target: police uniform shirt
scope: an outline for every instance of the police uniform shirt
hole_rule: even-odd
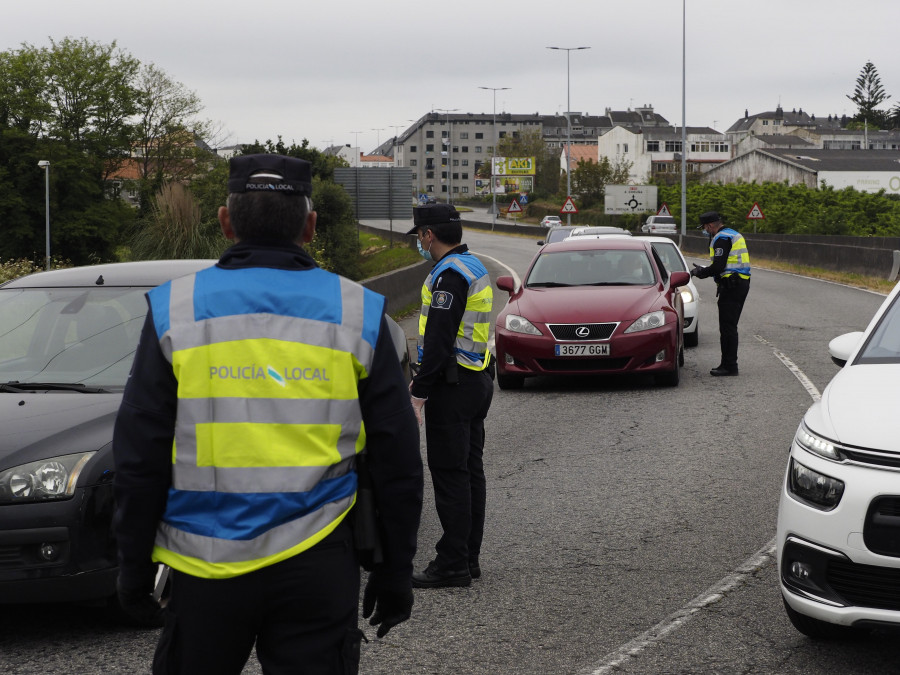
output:
[[[469,285],[466,279],[454,269],[448,268],[433,280],[432,297],[422,344],[423,355],[419,373],[415,376],[411,390],[412,395],[418,398],[427,398],[431,388],[443,382],[447,365],[456,358],[454,346],[460,324],[463,318],[468,297]],[[461,244],[448,252],[443,258],[468,251],[467,244]]]

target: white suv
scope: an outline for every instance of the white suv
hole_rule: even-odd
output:
[[[641,232],[650,234],[671,233],[669,234],[677,233],[677,225],[673,216],[665,216],[655,215],[647,218],[641,228]]]
[[[541,221],[540,225],[547,227],[551,227],[561,225],[561,217],[552,215],[546,215]]]
[[[784,605],[792,624],[808,637],[838,638],[868,626],[892,624],[900,628],[900,436],[897,432],[897,415],[900,405],[900,283],[885,300],[864,332],[847,333],[832,340],[828,347],[833,360],[843,367],[806,413],[793,439],[779,507],[777,531],[777,559]]]

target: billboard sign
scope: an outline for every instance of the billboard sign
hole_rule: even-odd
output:
[[[534,176],[536,173],[536,157],[496,157],[492,158],[493,176]]]
[[[651,185],[607,185],[605,189],[605,214],[657,212],[658,187]]]

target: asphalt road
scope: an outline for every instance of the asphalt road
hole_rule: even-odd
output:
[[[417,590],[413,618],[379,641],[367,625],[361,672],[382,675],[421,674],[756,673],[896,673],[899,653],[895,636],[880,633],[856,642],[828,644],[810,641],[791,628],[781,606],[773,553],[777,504],[791,438],[812,394],[783,362],[787,358],[820,392],[836,371],[827,354],[827,342],[840,333],[863,328],[883,298],[879,295],[790,275],[756,270],[741,325],[740,378],[711,378],[707,371],[719,362],[713,282],[701,281],[701,345],[689,350],[678,389],[657,388],[649,378],[615,380],[562,378],[529,380],[522,391],[496,391],[487,426],[488,523],[481,563],[484,576],[466,589]],[[6,608],[0,618],[0,673],[147,673],[157,632],[118,628],[98,610],[52,606]],[[484,256],[493,277],[513,271],[521,275],[537,249],[532,238],[466,232],[471,248]],[[439,530],[428,483],[416,567],[430,561]],[[507,294],[495,290],[495,304],[499,310]],[[260,673],[258,664],[251,659],[244,673]],[[412,336],[415,322],[406,320],[403,326]]]

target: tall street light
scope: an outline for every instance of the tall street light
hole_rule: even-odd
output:
[[[360,165],[360,155],[361,153],[358,144],[358,138],[360,133],[364,133],[361,131],[352,131],[348,133],[355,134],[355,157],[353,165],[358,168]]]
[[[489,87],[479,86],[478,89],[491,90],[493,93],[493,118],[494,140],[492,151],[490,175],[490,188],[492,196],[492,232],[496,224],[496,215],[497,211],[496,200],[496,192],[494,188],[494,168],[496,152],[496,148],[498,141],[498,134],[496,124],[496,92],[502,90],[508,90],[508,87]]]
[[[38,166],[45,170],[45,242],[46,270],[50,270],[50,232],[49,189],[49,176],[50,162],[45,160],[38,161]]]
[[[573,48],[553,47],[547,47],[548,49],[555,50],[566,51],[567,55],[567,110],[566,114],[567,124],[566,173],[567,171],[567,198],[571,198],[571,182],[570,178],[571,174],[570,160],[571,150],[571,122],[570,115],[571,111],[570,98],[570,69],[569,64],[571,51],[591,49],[588,47],[577,47]],[[571,213],[567,213],[567,224],[571,226]]]
[[[370,130],[373,130],[377,132],[376,136],[377,140],[377,143],[376,148],[380,148],[380,131],[384,130],[384,128],[373,128]]]
[[[447,174],[448,188],[447,203],[452,205],[452,124],[449,119],[449,114],[453,112],[459,111],[459,109],[434,109],[434,112],[443,113],[445,114],[445,120],[448,126],[448,132],[447,141],[448,145],[447,158]]]

